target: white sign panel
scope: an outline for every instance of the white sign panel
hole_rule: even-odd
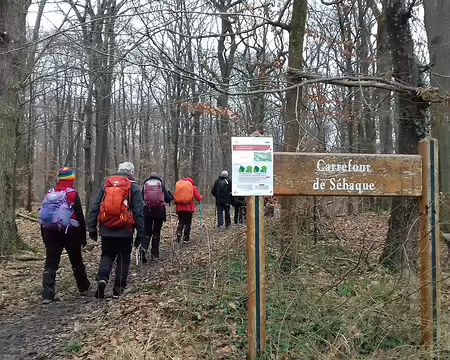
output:
[[[232,137],[231,141],[232,151],[232,196],[274,196],[273,164],[273,137]]]

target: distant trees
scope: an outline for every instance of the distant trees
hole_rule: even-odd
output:
[[[19,150],[17,180],[22,204],[31,210],[33,203],[52,184],[57,168],[70,165],[77,171],[77,187],[88,201],[93,190],[121,161],[130,160],[136,164],[136,176],[142,180],[152,171],[160,172],[171,187],[179,177],[190,175],[205,188],[224,167],[231,171],[230,136],[249,135],[256,130],[272,134],[277,151],[290,151],[412,153],[416,151],[418,139],[428,130],[425,120],[427,103],[415,91],[396,90],[397,85],[416,87],[419,83],[419,70],[428,71],[417,63],[422,49],[413,37],[411,27],[417,21],[410,17],[418,5],[401,0],[370,0],[309,2],[305,0],[269,3],[220,0],[211,2],[169,0],[131,4],[124,1],[110,0],[77,2],[66,0],[60,11],[60,22],[52,29],[40,29],[38,21],[30,36],[25,57],[19,44],[25,43],[25,15],[5,16],[19,7],[19,2],[8,0],[2,3],[0,55],[3,67],[13,70],[1,73],[2,96],[2,136],[7,137],[5,161],[9,164]],[[432,85],[445,87],[445,30],[447,2],[435,0],[425,4],[425,20],[433,69],[431,76]],[[413,218],[405,220],[405,214],[414,214],[412,201],[394,200],[390,230],[384,256],[385,263],[401,265],[405,260],[401,248],[406,244],[405,229],[411,226]],[[442,154],[447,152],[447,122],[441,107],[435,107],[433,128],[440,141]],[[358,202],[347,199],[338,206],[348,213],[378,208],[389,209],[390,202]],[[1,222],[7,238],[14,229],[12,206],[14,195],[3,195],[0,210],[10,220]],[[1,169],[3,190],[14,186],[14,165]],[[288,237],[282,247],[284,252],[289,250],[295,263],[295,252]],[[40,0],[36,5],[38,15],[45,14],[45,0]],[[294,200],[285,198],[284,211],[295,209]],[[371,78],[372,86],[359,86],[363,78]],[[289,221],[285,228],[295,228],[296,219],[294,215]],[[321,208],[319,199],[315,199],[314,212]],[[441,161],[442,170],[447,168],[445,155]],[[398,79],[393,87],[384,83]],[[7,31],[19,26],[20,32]],[[372,36],[377,23],[375,43]]]

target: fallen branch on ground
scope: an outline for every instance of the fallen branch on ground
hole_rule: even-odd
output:
[[[16,217],[20,217],[34,222],[38,222],[38,219],[36,218],[30,217],[30,216],[19,213],[16,213]]]

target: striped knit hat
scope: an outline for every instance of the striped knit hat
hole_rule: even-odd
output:
[[[58,174],[58,181],[71,181],[75,180],[75,175],[72,169],[68,167],[61,168]]]

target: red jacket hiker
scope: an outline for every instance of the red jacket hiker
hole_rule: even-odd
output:
[[[193,200],[190,204],[177,204],[177,208],[178,222],[176,240],[179,243],[183,237],[183,242],[188,243],[190,240],[190,236],[192,221],[193,214],[195,211],[195,206]],[[192,178],[187,177],[187,178],[182,179],[191,183],[193,188],[193,198],[201,203],[202,197],[199,192]]]
[[[68,255],[79,292],[84,295],[87,294],[90,284],[86,272],[82,257],[81,247],[86,244],[86,226],[81,201],[77,191],[67,193],[67,200],[73,204],[74,215],[71,217],[79,222],[79,227],[74,227],[70,226],[67,230],[61,229],[41,228],[41,232],[46,249],[46,257],[43,276],[43,290],[42,295],[44,304],[51,303],[54,299],[56,291],[55,287],[56,279],[56,273],[60,264],[61,255],[64,249],[67,251]],[[55,187],[55,191],[64,191],[68,188],[74,189],[75,175],[72,169],[65,167],[60,170],[58,174],[57,183]]]
[[[177,204],[177,212],[183,211],[190,212],[195,212],[195,205],[193,200],[190,204]],[[194,199],[200,202],[202,201],[202,197],[199,192],[192,178],[187,177],[183,179],[183,180],[191,182],[193,186],[193,191]]]

